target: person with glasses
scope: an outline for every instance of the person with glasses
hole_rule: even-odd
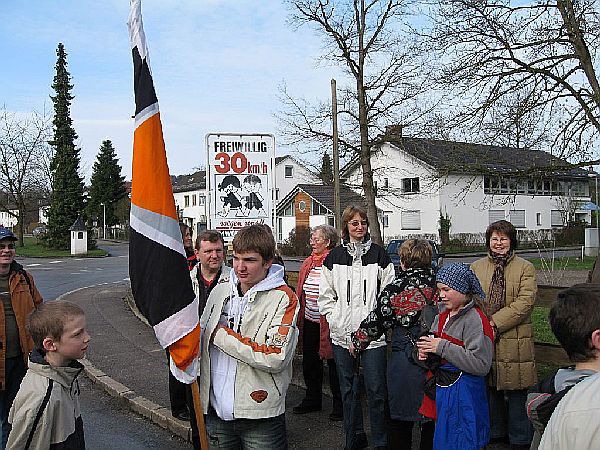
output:
[[[365,448],[368,444],[364,428],[358,388],[355,357],[350,353],[351,333],[357,329],[362,321],[376,305],[376,300],[383,288],[393,281],[395,273],[394,267],[386,251],[383,247],[372,242],[368,233],[368,220],[366,211],[362,206],[352,205],[346,208],[342,215],[342,244],[331,250],[324,261],[320,280],[318,304],[319,311],[327,320],[333,345],[333,354],[336,365],[342,396],[346,450]],[[360,355],[369,413],[373,448],[386,448],[387,440],[385,424],[386,376],[386,356],[387,348],[384,335],[372,342]]]
[[[322,410],[322,400],[323,359],[327,360],[329,372],[330,387],[333,399],[333,408],[329,418],[333,421],[341,421],[343,417],[341,396],[337,372],[335,365],[327,321],[319,312],[317,302],[319,295],[319,284],[323,261],[333,247],[337,246],[338,234],[334,227],[327,225],[320,225],[313,228],[309,242],[312,248],[312,254],[305,259],[299,271],[297,294],[300,304],[300,309],[297,323],[299,331],[299,347],[303,351],[302,366],[306,389],[305,397],[299,405],[293,408],[293,414],[303,414]]]
[[[27,358],[34,346],[33,341],[25,326],[27,316],[43,302],[43,298],[35,286],[33,278],[23,267],[14,260],[16,253],[15,248],[16,236],[8,229],[0,226],[0,296],[3,306],[0,310],[0,320],[3,325],[0,328],[0,419],[2,427],[2,439],[0,449],[4,450],[7,442],[9,429],[8,414],[27,369]]]
[[[494,331],[495,351],[489,381],[489,396],[491,431],[492,442],[509,442],[512,448],[529,448],[533,435],[533,429],[527,418],[526,407],[527,389],[536,383],[537,379],[535,363],[531,316],[536,297],[537,287],[535,270],[532,264],[515,254],[518,243],[516,228],[504,219],[491,224],[486,231],[487,256],[474,262],[471,266],[479,280],[487,297],[484,305]]]

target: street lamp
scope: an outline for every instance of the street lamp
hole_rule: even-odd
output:
[[[595,181],[595,203],[596,209],[595,207],[596,223],[598,244],[598,251],[597,255],[600,255],[600,211],[598,210],[599,204],[598,179],[598,175],[593,171],[593,167],[590,166],[590,172],[587,177],[593,177]]]
[[[105,203],[101,203],[99,204],[103,206],[103,238],[105,241],[106,237],[106,205]]]

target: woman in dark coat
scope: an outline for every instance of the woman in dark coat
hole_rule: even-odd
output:
[[[401,263],[401,270],[397,278],[385,288],[378,298],[375,309],[362,322],[358,330],[352,334],[352,343],[351,352],[357,353],[367,348],[370,342],[377,339],[388,330],[393,328],[392,351],[387,363],[387,385],[390,414],[390,425],[388,431],[388,448],[412,450],[412,431],[416,421],[421,426],[421,450],[427,450],[433,448],[434,422],[423,417],[419,412],[423,397],[423,386],[426,376],[426,370],[416,364],[413,358],[415,343],[423,333],[428,331],[438,311],[435,304],[436,290],[435,274],[431,266],[432,249],[428,241],[412,239],[404,242],[398,251]]]

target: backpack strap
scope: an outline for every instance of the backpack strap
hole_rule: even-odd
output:
[[[50,396],[52,391],[53,385],[54,380],[49,379],[49,384],[45,395],[38,411],[35,418],[25,446],[25,450],[30,449],[34,434],[37,427],[45,409],[49,401]]]

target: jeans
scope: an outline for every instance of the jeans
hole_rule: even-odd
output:
[[[533,429],[531,424],[528,419],[526,409],[527,390],[497,390],[494,388],[488,388],[488,393],[490,413],[491,439],[508,436],[511,445],[526,445],[530,444],[533,436]]]
[[[386,369],[386,346],[373,349],[369,349],[361,353],[361,364],[365,387],[371,428],[372,442],[373,447],[388,445],[385,427]],[[360,395],[353,397],[352,389],[354,374],[354,359],[347,349],[333,344],[333,352],[339,379],[343,405],[344,426],[346,442],[346,450],[352,450],[350,446],[354,439],[354,435],[364,432],[362,409],[360,403]],[[353,405],[353,398],[357,399],[358,403]],[[351,416],[354,409],[354,417]]]
[[[211,450],[287,450],[288,446],[287,441],[285,418],[285,413],[275,417],[260,419],[238,419],[230,421],[225,421],[219,418],[211,407],[205,417],[206,423],[205,422],[209,445]]]
[[[320,333],[320,324],[306,320],[304,322],[303,345],[303,374],[306,386],[306,394],[305,399],[302,403],[312,406],[316,406],[321,407],[322,399],[323,360],[319,357]],[[329,371],[329,381],[333,399],[334,411],[341,405],[341,397],[337,371],[333,360],[327,360]]]
[[[19,389],[21,381],[25,375],[27,369],[22,356],[5,359],[5,383],[4,390],[0,391],[0,419],[2,430],[2,439],[0,449],[5,450],[8,437],[8,415],[13,402]]]

